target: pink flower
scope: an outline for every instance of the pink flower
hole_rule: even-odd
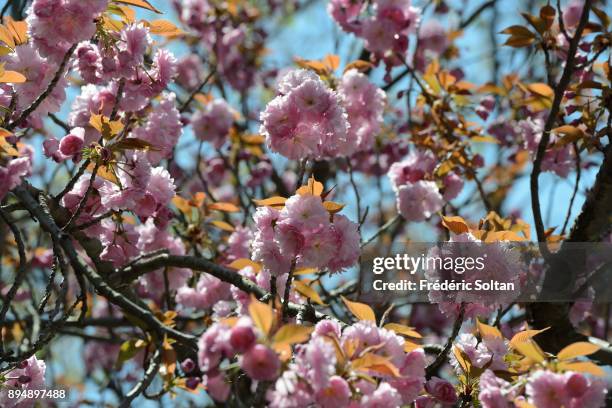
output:
[[[441,54],[445,51],[449,44],[445,29],[437,20],[429,20],[420,27],[419,32],[419,46],[423,47],[426,50],[430,51],[435,55]]]
[[[313,403],[312,391],[308,389],[308,385],[299,378],[295,371],[290,369],[283,372],[281,376],[276,381],[273,388],[271,387],[267,390],[266,398],[271,408],[307,407]]]
[[[316,227],[320,225],[329,225],[329,214],[323,205],[321,198],[318,196],[307,194],[305,195],[295,195],[291,197],[285,202],[285,206],[281,214],[282,218],[291,220],[302,226],[312,226]]]
[[[158,104],[153,107],[145,123],[132,131],[133,137],[149,142],[156,149],[152,149],[147,152],[147,157],[152,165],[158,164],[161,160],[170,156],[179,139],[182,134],[183,125],[176,105],[176,95],[173,93],[164,93]]]
[[[196,289],[185,286],[179,288],[176,297],[176,301],[184,307],[199,309],[209,308],[218,302],[230,298],[230,285],[208,274],[202,274],[196,285]]]
[[[398,211],[406,220],[413,221],[423,221],[429,218],[441,209],[444,203],[443,199],[435,182],[427,181],[418,181],[417,183],[401,186],[398,191],[397,200]]]
[[[362,398],[359,406],[363,408],[397,408],[401,407],[402,403],[401,397],[395,388],[383,381],[374,392]]]
[[[566,28],[572,28],[578,25],[578,23],[582,14],[583,6],[584,2],[581,0],[572,0],[563,10],[563,18],[564,24]]]
[[[359,34],[360,30],[359,23],[357,19],[364,5],[364,0],[331,0],[329,3],[327,8],[328,12],[332,17],[345,31]]]
[[[231,390],[230,385],[226,382],[223,374],[217,374],[219,375],[210,376],[208,375],[204,376],[204,381],[203,383],[209,395],[216,401],[222,402],[227,400],[229,396]]]
[[[60,140],[59,145],[59,150],[63,155],[68,157],[72,157],[76,159],[80,154],[84,144],[84,138],[85,130],[82,128],[73,128],[71,133],[65,136]]]
[[[306,344],[299,349],[299,353],[296,359],[297,371],[308,383],[315,393],[321,391],[328,387],[331,376],[335,374],[336,356],[335,351],[331,343],[320,337],[317,337],[312,339]]]
[[[430,175],[433,171],[436,165],[436,161],[433,155],[429,152],[418,150],[411,152],[403,161],[394,163],[390,166],[388,174],[392,186],[396,194],[401,186],[423,180],[426,175]]]
[[[455,173],[449,173],[443,178],[444,190],[443,197],[445,201],[449,201],[457,197],[461,191],[463,187],[463,180]]]
[[[510,392],[510,388],[511,384],[496,376],[492,370],[486,369],[481,376],[479,384],[480,392],[478,398],[483,408],[509,408],[512,406],[508,400],[511,395]]]
[[[192,90],[199,86],[202,80],[201,73],[204,70],[198,56],[194,54],[189,54],[179,59],[177,66],[177,77],[176,79],[179,84],[188,90]]]
[[[12,159],[4,166],[0,166],[0,199],[4,198],[9,191],[18,186],[21,182],[22,178],[30,175],[32,170],[32,165],[30,157],[21,157]]]
[[[38,360],[35,355],[20,363],[18,367],[4,374],[6,381],[0,389],[0,406],[8,408],[28,408],[34,406],[35,400],[26,398],[26,396],[15,396],[9,397],[9,390],[38,390],[45,389],[45,376],[46,366],[44,360]]]
[[[342,408],[348,406],[351,396],[351,390],[346,380],[341,377],[335,375],[330,377],[326,388],[322,389],[316,393],[316,402],[323,408]]]
[[[216,99],[204,105],[203,109],[196,111],[192,119],[192,126],[197,137],[202,140],[211,142],[216,148],[220,148],[225,142],[234,121],[235,112],[223,99]]]
[[[331,230],[336,244],[336,253],[330,261],[327,268],[332,272],[336,272],[352,266],[358,261],[361,252],[360,245],[360,236],[358,230],[358,225],[342,215],[335,214]]]
[[[314,333],[313,331],[312,337],[319,336],[330,336],[335,337],[339,339],[341,335],[341,329],[339,324],[332,320],[326,319],[318,322],[315,326]]]
[[[267,105],[265,111],[261,113],[261,133],[265,135],[268,147],[290,159],[299,159],[307,157],[320,158],[331,158],[343,154],[347,154],[347,131],[349,126],[344,108],[341,104],[341,98],[336,92],[328,88],[318,76],[297,70],[288,72],[280,80],[278,84],[278,96]]]
[[[230,339],[230,343],[235,350],[239,353],[243,353],[247,351],[255,344],[256,340],[256,335],[254,330],[253,323],[250,318],[243,317],[239,319],[239,320],[231,330]]]
[[[565,387],[565,378],[563,374],[559,374],[543,370],[540,370],[531,375],[527,384],[526,391],[531,403],[535,404],[539,408],[556,408],[562,406],[570,406],[569,403],[570,398],[567,394]]]
[[[354,69],[352,69],[344,73],[339,86],[339,92],[348,116],[348,120],[350,125],[348,139],[350,141],[349,145],[345,147],[344,151],[348,154],[369,149],[374,145],[375,138],[380,132],[383,121],[383,113],[386,102],[386,94],[379,88],[370,82],[367,76]]]
[[[430,394],[442,403],[447,404],[454,404],[457,400],[457,396],[456,391],[453,385],[449,382],[440,378],[434,376],[426,383],[425,388],[429,394]]]
[[[233,356],[234,352],[229,341],[230,333],[230,328],[224,324],[215,323],[209,327],[206,331],[200,338],[198,342],[198,361],[200,369],[205,373],[216,369],[222,360],[224,358]]]
[[[55,62],[59,63],[72,44],[91,38],[96,30],[95,18],[106,9],[109,0],[93,0],[84,2],[80,0],[64,0],[60,1],[36,0],[32,4],[26,20],[30,29],[29,34],[35,47],[37,47],[42,55]]]
[[[241,361],[241,367],[251,379],[259,381],[273,381],[278,375],[280,367],[280,361],[277,354],[272,350],[266,346],[261,344],[257,344],[244,354]]]

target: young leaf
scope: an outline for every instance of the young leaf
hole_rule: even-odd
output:
[[[503,337],[500,331],[495,327],[486,324],[481,322],[477,319],[476,320],[477,327],[481,337],[484,339],[485,338],[503,338]]]
[[[517,343],[514,348],[523,355],[533,361],[533,362],[540,363],[545,360],[545,355],[537,345],[532,341]]]
[[[422,338],[422,337],[418,332],[414,330],[414,328],[395,323],[388,323],[383,326],[384,329],[391,330],[397,333],[406,336],[416,338]]]
[[[184,33],[170,21],[162,19],[158,20],[154,20],[149,23],[149,27],[151,34],[166,36],[176,36]]]
[[[146,9],[154,12],[159,14],[163,13],[160,11],[152,5],[149,1],[145,0],[114,0],[115,3],[121,3],[130,5]]]
[[[468,356],[457,346],[453,346],[453,353],[458,363],[466,375],[469,374],[471,367],[471,363]]]
[[[260,264],[256,262],[246,258],[240,258],[235,260],[228,265],[228,267],[238,270],[240,270],[246,267],[252,267],[255,271],[257,273],[262,270],[260,269],[262,268]]]
[[[325,304],[320,297],[316,290],[305,283],[301,281],[295,280],[294,285],[295,289],[301,294],[315,303],[320,305],[325,306]]]
[[[360,320],[376,322],[375,314],[371,307],[363,303],[355,302],[350,301],[343,296],[341,296],[343,301],[352,314]]]
[[[235,228],[230,224],[224,221],[218,220],[214,220],[210,223],[214,226],[224,231],[230,232],[234,232]]]
[[[551,87],[544,83],[533,83],[527,85],[527,89],[533,93],[546,98],[552,98],[554,95],[554,91]]]
[[[388,358],[383,356],[371,353],[368,353],[363,356],[357,359],[352,361],[351,365],[354,370],[365,371],[373,371],[383,375],[387,375],[395,377],[399,377],[400,375],[398,368],[390,362]]]
[[[352,69],[355,69],[361,72],[365,72],[373,68],[373,64],[367,61],[360,60],[356,60],[346,65],[344,72],[346,72]]]
[[[450,231],[458,235],[469,231],[469,228],[466,222],[462,217],[458,216],[441,216],[442,220],[442,224]]]
[[[239,212],[240,210],[241,209],[234,204],[225,202],[215,202],[217,203],[212,203],[208,205],[208,209],[226,212]]]
[[[323,193],[324,189],[323,184],[315,180],[314,177],[310,177],[307,185],[299,188],[296,193],[300,195],[312,195],[319,196]]]
[[[332,201],[326,201],[322,203],[324,204],[323,205],[327,211],[331,214],[334,214],[339,212],[344,208],[344,204],[337,203]]]
[[[514,335],[510,341],[510,347],[515,348],[516,344],[522,343],[528,341],[535,336],[549,329],[550,328],[546,328],[544,329],[538,330],[534,330],[534,329],[522,331]]]
[[[586,356],[594,353],[598,351],[601,347],[591,343],[587,342],[577,342],[567,346],[560,351],[556,357],[560,360],[566,360],[571,359],[582,356]]]
[[[249,314],[254,324],[264,335],[268,335],[272,327],[273,322],[274,318],[274,312],[272,308],[269,304],[260,302],[253,296],[251,296],[251,301],[248,307]]]
[[[14,71],[4,71],[0,76],[0,82],[3,83],[23,83],[27,81],[27,78],[22,74],[18,72]]]
[[[276,208],[280,207],[284,207],[287,198],[278,196],[274,196],[276,197],[273,197],[261,200],[253,200],[254,203],[259,206],[266,206]]]
[[[294,324],[285,324],[274,334],[273,340],[275,344],[284,344],[291,345],[306,342],[310,338],[310,334],[314,328],[310,326],[306,326]]]
[[[593,363],[589,361],[568,362],[564,361],[558,364],[557,367],[562,370],[569,371],[575,371],[590,374],[597,376],[605,376],[605,371],[600,367]]]

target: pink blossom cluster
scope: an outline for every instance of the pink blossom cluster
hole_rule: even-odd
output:
[[[562,406],[576,408],[597,408],[605,406],[605,400],[607,392],[605,381],[589,377],[581,373],[569,371],[562,373],[557,373],[546,370],[537,370],[519,378],[518,382],[526,382],[525,395],[519,395],[521,388],[507,381],[496,376],[492,369],[487,369],[480,377],[480,389],[479,400],[483,408],[509,408],[515,406],[513,401],[517,400],[529,403],[539,408],[554,408]]]
[[[173,54],[165,49],[158,49],[152,56],[152,62],[150,66],[145,62],[145,55],[151,47],[152,42],[148,27],[140,23],[127,25],[117,33],[109,33],[105,40],[94,43],[87,41],[81,42],[75,51],[76,59],[74,65],[84,81],[89,84],[102,86],[108,84],[96,93],[110,93],[105,98],[109,98],[110,106],[105,104],[104,108],[112,110],[122,81],[122,93],[119,103],[119,109],[128,112],[136,112],[145,108],[152,98],[158,95],[165,89],[176,74],[177,68],[177,62]],[[98,112],[99,108],[88,112]]]
[[[483,260],[483,268],[476,268],[460,273],[455,269],[437,265],[428,265],[425,271],[425,275],[430,281],[449,282],[454,280],[472,284],[473,290],[449,291],[431,290],[428,295],[430,301],[437,304],[442,312],[448,315],[455,316],[459,313],[460,305],[464,304],[466,317],[487,316],[498,307],[512,302],[520,292],[521,277],[524,276],[527,265],[521,261],[519,254],[510,242],[503,242],[485,243],[476,238],[470,232],[457,235],[453,235],[449,241],[440,247],[434,247],[429,251],[428,256],[445,259],[455,259],[468,257],[475,260],[479,258]],[[493,280],[514,285],[515,290],[501,291],[486,291],[476,290],[475,281],[489,282]]]
[[[81,41],[90,39],[96,33],[96,17],[106,10],[109,0],[92,0],[88,1],[74,0],[34,0],[28,12],[27,24],[30,30],[29,34],[35,47],[39,50],[42,56],[47,57],[52,61],[58,62],[62,60],[64,56],[71,46]]]
[[[201,42],[215,64],[218,72],[228,81],[231,86],[240,91],[246,90],[254,84],[256,77],[256,69],[259,50],[262,48],[265,37],[265,31],[259,27],[253,27],[253,16],[247,11],[232,14],[223,11],[208,0],[190,0],[184,1],[174,0],[173,3],[182,22],[188,27],[200,38]],[[193,70],[189,75],[193,78],[198,76]]]
[[[354,69],[347,70],[340,79],[337,91],[332,90],[314,72],[300,69],[287,72],[280,79],[277,85],[278,94],[267,106],[261,117],[262,124],[261,131],[266,137],[268,146],[273,150],[290,159],[314,158],[319,159],[346,156],[372,148],[383,123],[383,114],[386,103],[386,96],[384,92],[369,81],[368,77]]]
[[[272,381],[266,395],[269,407],[305,407],[315,405],[325,408],[360,407],[394,407],[412,403],[422,391],[425,380],[425,360],[423,351],[419,349],[409,352],[404,351],[404,339],[393,332],[363,321],[343,329],[333,321],[325,320],[318,323],[307,343],[296,346],[294,355],[289,363],[282,363],[277,352],[267,345],[249,317],[241,317],[233,327],[222,323],[215,323],[200,337],[198,357],[200,369],[204,374],[203,380],[211,397],[218,401],[226,401],[230,394],[230,384],[225,379],[224,360],[237,360],[241,369],[252,381]],[[363,372],[380,381],[373,383],[354,375],[349,363],[367,351],[388,359],[398,370],[400,376],[392,376],[372,370]],[[351,355],[345,355],[343,361],[339,360],[335,344],[346,350],[353,350]]]
[[[354,152],[364,151],[373,147],[376,137],[380,132],[383,119],[383,113],[386,102],[386,96],[385,92],[370,82],[367,76],[353,68],[344,73],[338,86],[339,93],[348,116],[349,127],[348,132],[348,139],[353,142],[350,146]]]
[[[145,53],[150,46],[152,41],[147,27],[140,23],[127,25],[118,33],[112,33],[108,35],[114,35],[115,44],[111,46],[87,41],[80,43],[76,51],[75,67],[82,77],[87,83],[100,84],[118,77],[130,78],[144,74],[138,71],[143,67]]]
[[[277,87],[278,95],[266,107],[265,111],[261,113],[261,133],[266,136],[267,145],[273,150],[292,160],[307,158],[332,158],[342,155],[347,155],[351,153],[355,142],[349,139],[349,124],[346,111],[342,104],[342,100],[339,94],[328,87],[314,72],[300,69],[290,71],[281,78]]]
[[[20,72],[26,77],[26,81],[22,83],[10,84],[0,84],[0,106],[10,107],[14,92],[17,95],[15,109],[13,113],[13,119],[17,118],[21,112],[31,105],[47,88],[55,75],[58,68],[56,63],[40,55],[40,50],[31,43],[16,46],[13,52],[4,56],[0,57],[0,62],[5,64],[5,69]],[[27,124],[36,128],[42,128],[42,119],[49,113],[58,112],[65,99],[65,88],[67,84],[65,78],[61,77],[56,85],[49,94],[26,120]]]
[[[420,10],[411,5],[411,0],[377,0],[370,2],[362,0],[331,0],[328,6],[328,12],[332,17],[346,32],[353,33],[364,40],[366,49],[372,53],[375,60],[382,60],[386,65],[388,70],[395,66],[400,65],[405,59],[409,43],[409,35],[415,33],[420,19]]]
[[[549,145],[546,148],[544,156],[541,165],[542,171],[550,171],[564,178],[568,176],[570,171],[575,165],[574,153],[571,144],[567,144],[562,146],[554,145],[560,139],[559,135],[551,132]],[[542,135],[544,128],[544,121],[540,118],[528,118],[517,123],[518,130],[517,133],[522,136],[524,143],[524,147],[535,157]]]
[[[38,390],[45,389],[45,376],[46,366],[44,360],[39,360],[35,355],[23,361],[16,368],[3,374],[6,381],[0,384],[0,406],[8,408],[26,408],[33,407],[35,403],[35,399],[30,399],[25,396],[9,397],[9,390]]]
[[[235,119],[236,113],[226,101],[222,99],[215,99],[205,104],[203,108],[196,111],[191,120],[192,127],[197,138],[211,143],[215,148],[219,148],[226,142],[230,130],[233,125]]]
[[[389,170],[388,175],[393,189],[396,194],[397,211],[408,221],[424,221],[440,210],[446,201],[452,200],[459,194],[463,186],[463,180],[454,172],[448,173],[441,181],[442,191],[434,180],[433,173],[436,166],[436,160],[432,153],[419,150],[414,150],[403,161],[392,164]]]
[[[297,268],[317,268],[337,272],[350,267],[357,262],[360,251],[359,244],[360,240],[357,224],[340,214],[331,215],[325,207],[320,196],[308,194],[298,194],[288,198],[282,211],[269,207],[259,207],[254,216],[256,230],[252,246],[253,250],[252,259],[262,263],[271,274],[277,276],[289,271],[293,262]]]
[[[9,159],[6,163],[0,166],[0,201],[7,195],[9,191],[21,184],[22,178],[30,175],[32,171],[32,151],[30,147],[25,147],[20,149],[21,157]]]

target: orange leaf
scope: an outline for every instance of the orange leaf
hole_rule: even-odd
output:
[[[300,195],[308,195],[308,194],[312,195],[319,196],[323,193],[324,189],[323,184],[315,180],[314,177],[310,177],[307,185],[299,188],[296,193]]]
[[[375,314],[371,307],[363,303],[355,302],[350,301],[343,296],[341,296],[343,301],[352,314],[360,320],[376,322]]]
[[[597,376],[604,376],[605,372],[602,368],[593,363],[588,361],[569,362],[560,362],[557,366],[559,369],[567,371],[574,371],[586,373],[591,374]]]
[[[450,231],[458,235],[469,231],[469,228],[466,222],[462,217],[458,216],[441,216],[442,220],[442,224]]]
[[[301,294],[307,298],[320,305],[325,306],[325,304],[322,300],[317,291],[313,288],[301,281],[295,280],[294,285],[295,289]]]
[[[332,201],[326,201],[322,203],[324,204],[323,205],[327,211],[331,214],[334,214],[339,212],[344,208],[344,204],[337,203]]]
[[[503,338],[502,334],[501,333],[496,327],[488,325],[479,321],[477,318],[476,321],[477,327],[481,337],[484,339],[485,338]]]
[[[249,314],[254,324],[263,334],[267,336],[270,332],[273,323],[274,317],[274,313],[272,308],[269,304],[260,302],[252,294],[251,301],[248,307]]]
[[[528,341],[533,337],[549,329],[547,328],[539,330],[532,330],[534,329],[522,331],[514,335],[510,341],[510,346],[514,348],[515,345],[519,343],[527,342]]]
[[[26,82],[27,78],[22,74],[18,72],[14,71],[4,71],[0,77],[0,82],[5,83],[22,83]]]
[[[352,69],[355,69],[361,72],[369,71],[372,67],[373,69],[373,64],[367,61],[360,60],[356,60],[346,65],[344,72],[346,72]]]
[[[398,334],[404,335],[409,337],[418,338],[422,338],[422,337],[418,332],[414,330],[414,328],[395,323],[387,323],[382,327],[388,330],[392,330]]]
[[[533,83],[527,85],[527,89],[531,92],[537,95],[547,98],[552,98],[554,95],[554,91],[551,87],[544,83]]]
[[[245,258],[241,258],[235,260],[228,265],[228,267],[238,270],[240,270],[246,267],[252,267],[255,271],[257,274],[262,269],[261,265],[258,263],[249,259]]]
[[[152,5],[149,1],[145,0],[114,0],[115,3],[121,3],[131,5],[149,10],[159,14],[163,13],[160,11]]]
[[[352,361],[351,365],[354,370],[365,371],[373,371],[383,375],[389,375],[395,377],[399,377],[400,375],[399,370],[390,362],[388,358],[372,353],[368,353],[363,356],[353,361]]]
[[[211,224],[216,227],[224,231],[230,232],[234,232],[235,230],[234,226],[224,221],[218,220],[213,220],[215,221],[211,221]]]
[[[339,66],[340,62],[340,57],[337,55],[330,54],[326,55],[322,61],[328,69],[331,72],[335,71]]]
[[[567,346],[560,351],[557,356],[558,360],[566,360],[571,359],[582,356],[586,356],[594,353],[598,351],[601,347],[591,343],[587,342],[577,342]]]
[[[149,27],[151,34],[161,35],[166,36],[174,36],[183,34],[183,32],[170,21],[163,19],[155,20],[149,22]]]
[[[259,206],[278,207],[284,207],[285,201],[286,203],[287,198],[278,196],[274,196],[276,197],[271,197],[266,199],[260,200],[253,200],[254,203]]]
[[[521,342],[514,345],[514,348],[523,355],[528,358],[534,362],[539,363],[545,360],[545,356],[541,349],[532,341],[525,342]]]
[[[240,208],[234,204],[225,202],[215,202],[217,203],[212,203],[208,205],[208,209],[226,212],[239,212]]]
[[[274,343],[279,345],[283,344],[290,345],[306,342],[310,337],[310,333],[315,329],[311,326],[307,326],[294,324],[285,324],[276,332],[273,338]]]
[[[457,361],[465,374],[469,374],[471,367],[471,363],[468,356],[457,346],[453,346],[453,353],[456,357]]]

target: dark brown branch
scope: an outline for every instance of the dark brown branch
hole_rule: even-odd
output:
[[[557,120],[561,102],[564,94],[570,82],[574,69],[575,56],[583,32],[589,18],[589,14],[592,0],[586,0],[584,4],[581,17],[575,33],[570,43],[566,64],[561,77],[557,85],[554,90],[554,96],[551,108],[543,130],[542,136],[539,143],[530,179],[530,188],[532,208],[535,226],[537,234],[538,242],[546,242],[545,229],[542,218],[539,194],[539,176],[541,172],[542,161],[546,150],[550,141],[550,133]]]

